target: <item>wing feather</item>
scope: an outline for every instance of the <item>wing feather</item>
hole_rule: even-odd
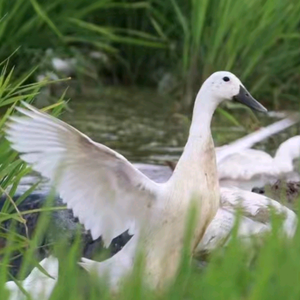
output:
[[[85,227],[90,230],[94,240],[101,235],[106,245],[110,243],[112,239],[128,229],[132,230],[133,226],[140,225],[148,218],[151,211],[148,207],[152,207],[157,198],[159,190],[159,185],[151,180],[140,172],[121,155],[107,147],[92,140],[71,126],[45,113],[41,112],[29,105],[24,103],[25,109],[20,107],[16,108],[23,116],[11,116],[6,133],[7,138],[11,143],[13,148],[20,153],[20,157],[54,184],[64,202],[73,210],[74,214]]]

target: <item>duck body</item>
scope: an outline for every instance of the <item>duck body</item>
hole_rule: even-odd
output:
[[[197,225],[195,236],[194,247],[200,241],[204,233],[203,229],[207,228],[206,227],[213,218],[219,206],[220,199],[219,184],[216,169],[216,162],[213,142],[210,133],[205,137],[190,138],[187,144],[191,145],[188,150],[184,152],[181,159],[177,165],[172,176],[166,185],[170,185],[172,191],[178,190],[182,194],[177,198],[197,199],[195,202],[196,208],[199,213],[198,217],[195,221]],[[181,174],[190,174],[192,180],[185,181],[181,180]],[[202,155],[197,154],[196,148],[201,151]],[[194,165],[199,164],[199,169]],[[205,199],[205,201],[199,201],[199,199]]]
[[[157,229],[155,233],[151,232],[145,246],[152,250],[148,254],[149,265],[148,269],[156,270],[161,269],[160,275],[155,274],[154,278],[157,283],[162,282],[161,279],[168,277],[173,278],[177,270],[181,255],[186,232],[187,218],[191,208],[196,210],[195,226],[191,245],[192,251],[194,250],[203,236],[208,225],[214,217],[218,209],[220,200],[218,179],[215,172],[211,175],[211,169],[215,162],[215,157],[213,149],[213,143],[211,137],[207,135],[207,139],[204,143],[200,138],[191,138],[187,143],[187,148],[180,160],[171,178],[166,182],[164,193],[164,205],[160,220],[155,220]],[[189,174],[189,180],[182,180],[182,174]],[[206,155],[198,155],[203,152]],[[199,201],[199,199],[205,199],[205,201]],[[195,162],[197,166],[195,169]]]
[[[87,269],[96,268],[98,273],[106,270],[121,257],[126,262],[121,272],[117,272],[113,280],[116,285],[124,274],[130,271],[138,247],[143,248],[145,259],[145,281],[153,288],[159,290],[167,285],[175,276],[179,265],[184,241],[188,214],[191,208],[195,209],[195,226],[192,233],[191,250],[192,253],[203,236],[206,229],[218,210],[220,199],[215,154],[210,128],[211,119],[216,108],[222,101],[236,99],[259,111],[267,110],[255,100],[243,86],[239,79],[229,72],[216,72],[206,80],[199,91],[195,102],[191,127],[188,140],[183,153],[171,178],[165,183],[155,183],[137,169],[121,155],[105,146],[95,142],[69,125],[42,112],[25,103],[25,108],[16,108],[24,116],[12,118],[7,130],[7,138],[11,143],[13,148],[21,153],[21,158],[50,181],[56,188],[64,202],[95,239],[101,236],[108,247],[113,238],[128,230],[134,236],[118,254],[103,263],[91,264],[86,260],[82,265]]]

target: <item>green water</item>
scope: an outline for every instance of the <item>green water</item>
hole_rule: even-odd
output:
[[[74,94],[69,104],[69,110],[63,115],[63,119],[96,141],[104,144],[120,152],[131,161],[158,164],[163,164],[166,159],[178,160],[187,137],[191,113],[182,114],[178,104],[169,96],[160,95],[153,90],[132,88],[111,87],[105,89],[93,88],[81,94]],[[247,134],[262,126],[269,124],[279,119],[270,118],[263,114],[254,114],[242,108],[232,110],[224,108],[226,112],[231,114],[235,121],[218,111],[215,114],[212,124],[212,133],[217,146],[229,143]],[[294,135],[299,134],[298,126],[293,127],[280,133],[257,145],[256,148],[267,150],[272,153],[281,142]]]

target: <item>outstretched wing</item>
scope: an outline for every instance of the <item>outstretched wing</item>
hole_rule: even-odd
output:
[[[71,126],[45,113],[39,111],[28,104],[24,103],[27,109],[21,108],[16,108],[23,116],[12,117],[7,129],[6,134],[14,149],[21,153],[20,157],[54,184],[64,202],[73,210],[74,214],[85,227],[90,230],[93,238],[102,237],[107,246],[112,239],[128,229],[132,231],[134,227],[145,221],[156,201],[159,188],[159,185],[152,181],[140,172],[121,155],[107,147],[101,144],[96,143]]]

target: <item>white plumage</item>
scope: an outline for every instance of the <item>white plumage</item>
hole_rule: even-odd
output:
[[[34,169],[52,181],[56,186],[62,198],[66,201],[68,206],[91,233],[93,238],[97,239],[100,235],[108,246],[112,239],[133,226],[130,221],[142,221],[146,218],[147,210],[140,209],[154,203],[158,185],[150,180],[129,163],[123,156],[103,145],[96,143],[72,127],[61,121],[38,111],[30,106],[26,105],[31,110],[17,109],[30,118],[11,117],[12,122],[6,132],[8,137],[13,144],[15,149],[22,153],[21,158],[28,163],[33,165]]]
[[[50,180],[68,206],[91,233],[94,239],[102,236],[107,246],[115,236],[129,229],[135,236],[114,259],[129,252],[129,257],[134,257],[137,241],[145,250],[145,280],[154,288],[160,288],[173,279],[179,266],[185,231],[186,218],[192,203],[196,211],[196,225],[193,233],[192,248],[193,252],[202,237],[206,228],[217,212],[220,200],[219,188],[214,149],[210,128],[212,116],[217,106],[225,100],[230,100],[234,98],[259,111],[267,110],[255,100],[243,86],[239,79],[229,72],[216,72],[205,81],[196,98],[189,137],[183,153],[171,178],[165,183],[159,184],[154,182],[140,172],[121,155],[101,144],[96,143],[72,127],[63,122],[37,110],[24,102],[27,109],[17,108],[23,117],[12,117],[6,133],[12,147],[21,153],[21,158],[32,166],[34,170],[39,172]],[[101,271],[113,261],[108,261],[97,265]],[[120,275],[120,279],[130,268]],[[118,277],[113,284],[118,282]]]
[[[230,240],[231,234],[235,224],[238,211],[241,213],[238,225],[238,231],[237,235],[245,242],[250,242],[252,237],[258,237],[271,230],[271,208],[274,213],[283,217],[282,233],[289,237],[293,237],[294,236],[298,221],[295,213],[283,205],[276,201],[264,196],[237,188],[227,188],[223,187],[221,190],[221,203],[217,213],[212,221],[209,225],[202,240],[198,245],[196,250],[196,254],[206,253],[225,245]]]
[[[277,150],[274,158],[264,151],[252,149],[246,149],[230,155],[218,162],[218,174],[221,186],[235,186],[247,190],[252,190],[253,187],[260,187],[266,184],[273,183],[279,179],[286,179],[291,178],[300,180],[299,175],[295,172],[293,162],[295,159],[300,157],[300,136],[294,136],[281,144]]]
[[[259,194],[234,187],[220,187],[220,206],[215,216],[207,228],[202,239],[195,249],[195,256],[201,256],[227,244],[231,237],[231,234],[236,222],[237,213],[240,213],[239,217],[238,230],[237,235],[244,242],[250,242],[254,238],[259,238],[265,233],[271,231],[271,208],[274,214],[279,215],[283,218],[283,222],[281,230],[287,237],[293,237],[298,223],[298,219],[295,213],[285,206],[274,200]],[[170,164],[168,169],[164,166],[156,166],[154,173],[151,167],[144,165],[138,165],[139,169],[152,179],[157,177],[163,182],[167,180],[171,175],[172,170],[175,164]]]
[[[30,296],[32,300],[48,300],[56,284],[58,277],[58,270],[59,268],[58,261],[55,257],[51,256],[46,258],[40,262],[40,265],[51,277],[48,276],[43,273],[36,267],[34,268],[24,281],[18,282]],[[6,289],[10,292],[9,300],[24,300],[28,299],[19,288],[14,281],[10,281],[5,284]]]

